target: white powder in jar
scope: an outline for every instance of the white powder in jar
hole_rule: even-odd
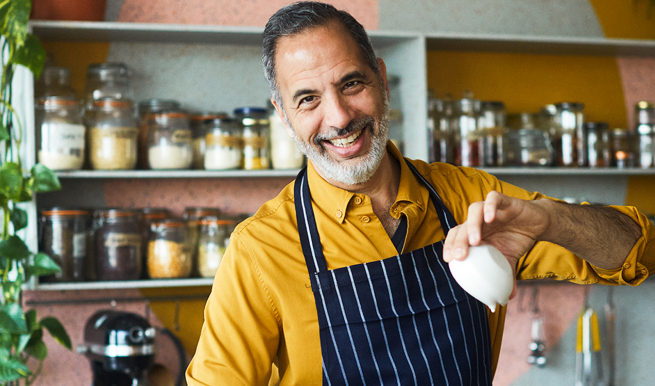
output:
[[[191,167],[193,159],[193,153],[191,147],[186,144],[182,146],[172,145],[161,145],[151,146],[148,150],[148,158],[150,169],[187,169]]]
[[[240,167],[241,159],[241,152],[239,148],[216,147],[206,148],[204,162],[205,169],[210,170],[236,169]]]
[[[138,131],[136,127],[122,127],[100,128],[93,127],[89,132],[90,142],[90,159],[92,168],[98,170],[129,170],[135,168],[137,160],[137,137]]]
[[[81,169],[84,163],[84,157],[81,155],[66,154],[54,151],[47,151],[39,150],[38,155],[39,163],[47,167],[52,170],[77,170]]]

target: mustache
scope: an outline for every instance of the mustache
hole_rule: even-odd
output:
[[[358,118],[353,120],[349,122],[347,126],[341,129],[337,129],[336,132],[329,134],[318,134],[314,139],[315,144],[320,145],[322,141],[331,140],[335,138],[341,137],[360,130],[365,127],[371,125],[371,127],[374,125],[375,121],[371,116],[366,116],[368,117]]]

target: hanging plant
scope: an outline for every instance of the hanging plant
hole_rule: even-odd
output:
[[[46,317],[38,320],[35,309],[23,312],[21,294],[23,284],[32,278],[59,272],[60,268],[47,254],[31,252],[23,240],[28,221],[27,212],[21,208],[21,203],[31,202],[34,194],[61,189],[60,184],[56,176],[47,168],[37,163],[27,174],[23,169],[20,155],[24,128],[12,104],[13,77],[17,66],[25,66],[38,78],[45,62],[45,52],[37,36],[28,33],[27,25],[31,6],[30,0],[0,0],[0,35],[2,72],[0,90],[0,205],[2,216],[2,227],[0,242],[0,272],[3,295],[0,299],[0,385],[17,384],[22,380],[27,385],[31,384],[40,372],[43,361],[47,355],[47,348],[43,340],[43,329],[47,330],[54,339],[67,348],[71,348],[70,339],[62,325],[56,318]],[[28,366],[28,361],[32,361],[37,369],[32,372]]]

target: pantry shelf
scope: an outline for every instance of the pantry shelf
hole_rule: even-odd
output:
[[[92,170],[57,172],[56,174],[59,178],[70,179],[102,179],[125,178],[265,178],[288,177],[294,177],[298,174],[299,170],[235,170],[217,171],[195,170],[126,170],[114,171]]]
[[[570,168],[548,167],[493,167],[489,168],[480,168],[493,175],[500,176],[516,175],[517,176],[526,175],[535,176],[533,175],[546,176],[619,176],[642,175],[655,175],[655,169],[625,168],[620,169],[608,167],[604,168]]]
[[[88,282],[47,283],[41,283],[28,286],[29,289],[43,290],[48,291],[75,290],[95,290],[118,289],[143,288],[159,288],[182,287],[212,286],[213,282],[213,278],[191,278],[187,279],[155,279],[124,281],[110,281]]]

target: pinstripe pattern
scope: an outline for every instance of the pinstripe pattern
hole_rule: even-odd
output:
[[[443,242],[390,258],[328,271],[315,223],[305,169],[296,178],[295,192],[298,227],[302,246],[315,295],[320,332],[323,361],[323,385],[491,385],[489,331],[485,307],[461,289],[454,280],[442,259]],[[446,234],[456,223],[434,189],[408,164],[411,169],[428,188]]]

